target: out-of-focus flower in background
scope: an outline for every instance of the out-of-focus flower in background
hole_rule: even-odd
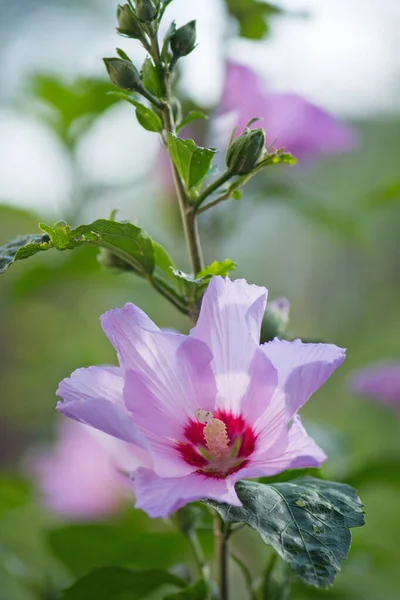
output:
[[[321,155],[327,155],[348,152],[356,146],[356,134],[352,128],[342,123],[326,112],[296,93],[280,93],[264,90],[263,82],[255,72],[248,67],[234,62],[228,62],[226,68],[225,82],[222,94],[219,114],[229,117],[230,124],[237,128],[238,134],[252,118],[259,117],[263,121],[254,123],[254,127],[263,127],[267,134],[267,144],[271,144],[277,138],[276,147],[285,148],[300,160],[314,159]]]
[[[350,388],[357,394],[383,403],[400,411],[400,361],[398,362],[387,362],[376,365],[354,372],[350,378]]]
[[[58,425],[56,444],[51,448],[39,451],[28,460],[27,469],[36,479],[43,504],[52,512],[64,518],[75,520],[93,521],[105,518],[117,512],[126,497],[129,486],[129,479],[123,471],[129,471],[142,465],[140,457],[133,454],[129,445],[78,422],[64,419]]]

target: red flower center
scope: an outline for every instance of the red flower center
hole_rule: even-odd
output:
[[[251,427],[246,424],[242,416],[236,416],[222,410],[218,410],[214,413],[198,410],[197,419],[189,420],[184,429],[185,441],[179,442],[176,446],[184,460],[189,464],[198,468],[196,473],[215,478],[225,478],[243,468],[247,465],[249,457],[255,449],[256,436]]]

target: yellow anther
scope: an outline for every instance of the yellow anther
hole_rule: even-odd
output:
[[[219,457],[229,450],[229,445],[230,441],[227,433],[227,429],[225,423],[219,419],[214,418],[212,412],[198,409],[196,412],[196,416],[199,422],[205,424],[203,432],[206,443],[208,449],[215,457]]]

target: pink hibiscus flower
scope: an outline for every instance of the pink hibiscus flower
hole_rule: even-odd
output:
[[[356,136],[354,130],[336,119],[328,113],[297,94],[265,91],[261,80],[256,73],[246,66],[231,62],[227,64],[225,83],[221,99],[220,110],[222,114],[231,113],[233,118],[232,125],[237,127],[238,134],[254,116],[263,119],[252,126],[265,128],[267,135],[267,144],[271,144],[277,138],[277,148],[285,148],[300,160],[315,158],[321,155],[327,155],[347,152],[356,146]]]
[[[122,471],[130,471],[146,464],[146,455],[142,449],[132,452],[131,445],[106,435],[101,432],[77,422],[65,419],[59,424],[57,440],[54,447],[31,454],[26,468],[36,479],[44,506],[54,513],[64,518],[75,520],[101,520],[117,512],[127,496],[129,479]]]
[[[60,383],[57,394],[65,400],[56,406],[60,412],[118,438],[147,453],[150,466],[137,468],[132,474],[137,506],[153,517],[166,517],[186,503],[206,498],[235,505],[241,505],[234,486],[239,479],[273,475],[290,468],[318,466],[327,456],[306,433],[297,412],[344,360],[345,351],[329,344],[304,344],[299,340],[291,342],[275,340],[260,346],[260,331],[268,290],[240,281],[213,277],[203,299],[199,320],[188,336],[161,330],[133,303],[106,313],[101,317],[102,328],[118,353],[119,367],[111,368],[93,367],[78,370]]]
[[[353,374],[350,381],[350,385],[353,391],[360,395],[379,401],[400,411],[400,362],[387,362],[357,371]]]

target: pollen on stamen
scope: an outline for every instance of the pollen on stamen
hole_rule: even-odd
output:
[[[204,437],[208,450],[216,457],[220,457],[229,450],[229,445],[230,441],[225,423],[219,419],[214,418],[212,412],[199,409],[196,413],[196,417],[200,423],[206,423],[203,432]]]

